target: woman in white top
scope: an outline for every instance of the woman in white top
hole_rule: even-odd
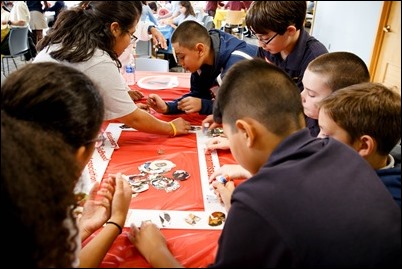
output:
[[[170,18],[162,20],[161,23],[167,25],[169,25],[175,29],[180,24],[184,21],[191,20],[197,21],[194,10],[190,1],[181,1],[179,2],[180,10],[180,15],[174,18]]]
[[[119,72],[121,64],[118,58],[130,43],[136,40],[134,33],[141,14],[142,8],[141,1],[118,1],[114,2],[106,1],[88,1],[83,6],[71,8],[60,14],[57,21],[47,34],[38,44],[39,53],[33,62],[53,61],[63,63],[74,67],[88,75],[99,87],[105,103],[105,120],[117,120],[131,127],[143,132],[167,135],[171,136],[187,134],[191,127],[189,123],[181,118],[177,118],[169,122],[163,121],[158,119],[144,110],[138,108],[129,94],[130,89]]]
[[[1,19],[2,27],[11,29],[13,27],[28,27],[30,19],[30,13],[28,7],[24,1],[14,1],[13,6],[9,13],[6,12],[1,14]],[[9,30],[6,35],[2,37],[1,46],[1,54],[6,55],[10,55],[10,51],[8,43]]]

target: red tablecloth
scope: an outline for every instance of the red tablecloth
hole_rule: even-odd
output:
[[[123,131],[118,142],[120,148],[114,151],[110,162],[106,170],[105,174],[121,172],[125,174],[139,174],[138,166],[145,162],[160,159],[167,159],[176,164],[176,168],[186,170],[190,175],[189,179],[181,182],[178,190],[168,193],[151,187],[146,191],[133,198],[130,207],[134,209],[187,210],[203,210],[203,203],[196,140],[195,134],[173,137],[162,136],[130,131]],[[216,230],[162,229],[170,249],[176,258],[186,267],[205,267],[214,261],[219,236],[221,231]],[[150,267],[128,239],[124,231],[116,240],[99,267]],[[144,90],[135,85],[131,89],[141,90],[146,97],[149,93],[157,93],[165,100],[171,100],[181,96],[189,91],[190,73],[169,73],[170,75],[177,76],[179,81],[179,86],[173,89],[159,90]],[[197,113],[180,115],[195,125],[200,125],[205,116],[201,116]],[[235,163],[229,151],[218,153],[221,165],[227,163]],[[136,72],[137,81],[144,76],[161,74],[166,75],[166,73],[146,72]],[[155,113],[157,117],[166,120],[171,120],[179,115],[162,115]],[[84,244],[93,238],[92,235]],[[128,231],[128,227],[123,230]]]

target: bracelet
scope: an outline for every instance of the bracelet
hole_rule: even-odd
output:
[[[104,224],[111,224],[115,225],[118,229],[119,230],[119,234],[123,233],[122,232],[122,227],[118,224],[116,222],[110,221],[108,221]]]
[[[173,137],[177,135],[177,130],[175,126],[172,122],[168,122],[171,127],[172,127],[173,131]]]

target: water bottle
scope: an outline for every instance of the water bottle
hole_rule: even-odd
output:
[[[130,86],[135,84],[135,67],[134,63],[130,63],[125,66],[125,77],[126,83]]]

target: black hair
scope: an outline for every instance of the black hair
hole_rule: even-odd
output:
[[[71,67],[59,63],[47,62],[41,63],[34,63],[26,65],[10,74],[1,88],[1,109],[5,111],[12,117],[16,119],[37,123],[40,127],[48,132],[59,133],[63,136],[64,140],[75,149],[86,144],[89,141],[97,136],[103,121],[104,111],[104,105],[103,100],[95,84],[83,73]]]
[[[246,117],[251,117],[258,121],[273,133],[279,136],[283,136],[303,127],[304,127],[303,109],[301,99],[300,92],[295,84],[289,76],[279,68],[258,58],[251,60],[242,60],[233,65],[228,71],[223,80],[214,103],[213,113],[215,122],[227,124],[234,128],[236,120]]]
[[[96,49],[100,49],[106,51],[117,64],[120,69],[121,64],[116,53],[112,50],[115,43],[115,38],[110,30],[110,25],[114,22],[118,22],[123,32],[127,31],[138,23],[142,12],[142,5],[140,1],[85,1],[76,6],[64,11],[58,16],[57,20],[37,46],[37,50],[39,51],[52,44],[59,44],[60,48],[50,53],[51,57],[59,61],[67,61],[73,63],[81,62],[89,60],[94,54]]]

